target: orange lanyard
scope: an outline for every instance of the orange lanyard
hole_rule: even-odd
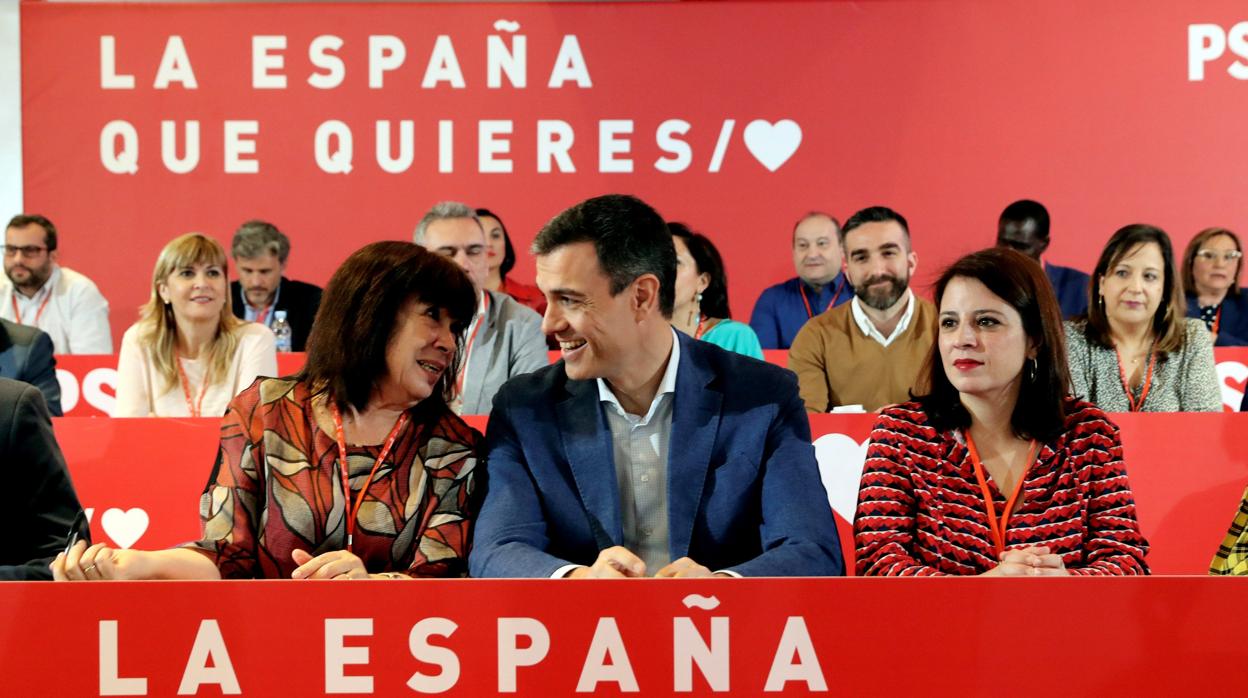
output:
[[[1028,451],[1025,468],[1020,475],[999,519],[996,514],[995,507],[987,482],[984,469],[976,447],[968,429],[965,433],[966,443],[980,489],[983,496],[990,530],[998,557],[1005,551],[1005,535],[1011,513],[1021,492],[1026,475],[1035,459],[1037,450],[1037,443],[1033,438]]]
[[[490,302],[490,298],[489,294],[483,292],[483,309],[478,315],[473,325],[472,331],[465,343],[463,356],[457,378],[456,383],[456,395],[462,398],[464,382],[472,349],[477,333],[484,322],[488,313]]]
[[[802,298],[809,319],[813,318],[814,315],[812,307],[806,293],[804,284],[799,278],[799,292]],[[845,279],[842,274],[836,286],[827,307],[834,305],[843,288]],[[825,312],[826,308],[819,313]]]
[[[344,504],[349,515],[346,521],[346,549],[352,553],[353,534],[359,511],[368,490],[379,468],[389,454],[398,436],[409,420],[408,412],[403,412],[396,421],[375,461],[373,468],[352,504],[348,466],[348,458],[342,417],[338,406],[331,399],[329,406],[335,427],[337,448],[339,452],[340,473],[344,491]]]
[[[50,300],[53,290],[49,288],[47,293],[44,299],[38,308],[32,326],[38,326],[40,319]],[[18,306],[17,299],[17,290],[14,289],[11,299],[15,317],[15,321],[19,324],[24,324],[21,312]]]
[[[698,323],[695,330],[694,339],[700,339],[703,335],[705,330],[706,316],[700,314]]]
[[[181,357],[177,357],[177,364],[181,386],[182,386],[188,409],[190,416],[198,418],[202,416],[202,403],[206,394],[208,383],[206,374],[201,384],[198,400],[193,402],[191,394],[190,381],[183,367]]]
[[[264,308],[263,311],[256,311],[256,315],[255,322],[259,324],[265,325],[267,317],[269,313],[272,308],[272,304],[270,304]]]
[[[1219,330],[1220,324],[1220,319],[1222,312],[1222,306],[1220,303],[1219,305],[1212,325],[1211,332],[1212,335],[1216,336]]]
[[[1150,349],[1149,356],[1149,361],[1145,380],[1138,402],[1134,397],[1130,388],[1120,352],[1118,352],[1118,360],[1122,385],[1128,401],[1129,411],[1134,412],[1141,411],[1145,401],[1151,388],[1151,383],[1153,376],[1156,359],[1156,353]]]

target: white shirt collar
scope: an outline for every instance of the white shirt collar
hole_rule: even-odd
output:
[[[882,335],[868,316],[862,306],[860,299],[856,295],[851,302],[851,312],[856,323],[865,336],[874,339],[885,347],[889,346],[894,340],[902,335],[908,327],[913,315],[915,305],[912,292],[907,287],[906,294],[906,308],[893,331],[887,338]]]
[[[645,417],[641,420],[642,424],[648,423],[653,416],[664,395],[675,393],[676,385],[676,379],[680,358],[680,340],[674,329],[672,329],[673,344],[666,368],[655,395]],[[626,411],[607,383],[603,378],[597,378],[600,401],[612,405],[621,415],[627,415]]]

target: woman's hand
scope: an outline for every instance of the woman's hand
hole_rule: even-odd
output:
[[[370,577],[361,559],[349,551],[341,550],[328,552],[314,557],[305,551],[297,549],[292,552],[292,559],[300,566],[292,572],[292,579],[366,579]]]
[[[1005,576],[1009,577],[1028,576],[1068,576],[1068,572],[1060,555],[1050,553],[1050,549],[1046,546],[1032,546],[1027,548],[1008,550],[1001,554],[999,564],[994,568],[980,576]]]
[[[79,541],[66,553],[59,553],[50,566],[55,581],[89,581],[145,579],[149,576],[146,570],[148,564],[147,554],[143,551],[109,548],[103,542],[87,547],[86,541]]]

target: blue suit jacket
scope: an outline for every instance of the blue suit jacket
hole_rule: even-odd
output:
[[[1046,262],[1043,267],[1053,287],[1064,318],[1071,319],[1086,314],[1089,302],[1089,291],[1090,279],[1089,275],[1075,269],[1050,264]]]
[[[39,389],[52,415],[61,417],[60,387],[56,374],[53,342],[48,334],[34,327],[23,325],[0,319],[0,376],[28,383]]]
[[[1228,291],[1221,305],[1221,315],[1218,325],[1218,332],[1215,342],[1215,346],[1248,346],[1248,293],[1243,292],[1233,293]],[[1193,294],[1187,294],[1187,317],[1200,319],[1201,315],[1197,297]]]
[[[713,570],[729,569],[745,576],[841,575],[844,570],[839,539],[814,455],[808,420],[792,372],[678,334],[681,347],[673,412],[667,487],[670,553],[673,560],[686,556]],[[468,563],[473,577],[548,577],[566,564],[592,565],[601,549],[622,544],[623,536],[610,432],[599,399],[596,381],[568,380],[562,362],[511,380],[499,391],[487,426],[487,493],[476,524],[474,546]]]

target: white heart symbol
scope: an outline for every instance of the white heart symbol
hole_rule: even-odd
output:
[[[744,131],[744,141],[751,154],[770,171],[774,172],[788,160],[796,151],[802,141],[802,130],[796,122],[785,119],[772,124],[764,120],[754,120],[747,125]]]
[[[135,508],[124,510],[117,508],[110,508],[103,513],[101,524],[104,531],[119,548],[127,549],[134,545],[145,532],[149,524],[149,516],[142,508]]]
[[[829,503],[833,510],[845,521],[853,523],[860,484],[869,439],[859,443],[845,434],[832,433],[819,437],[814,443],[821,479],[827,492]]]

